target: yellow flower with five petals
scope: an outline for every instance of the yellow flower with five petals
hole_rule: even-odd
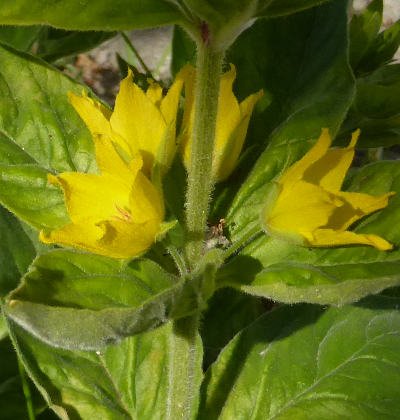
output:
[[[75,172],[61,174],[57,176],[48,175],[50,183],[60,186],[63,190],[67,209],[71,222],[62,228],[50,232],[40,231],[40,239],[45,243],[56,243],[79,248],[95,253],[116,258],[128,258],[136,256],[142,253],[150,247],[162,229],[162,222],[164,218],[164,204],[157,190],[149,180],[141,171],[143,162],[140,154],[136,154],[128,164],[115,149],[110,139],[104,135],[95,135],[96,158],[101,174],[87,174]]]
[[[322,247],[356,244],[370,245],[380,250],[390,250],[393,246],[386,240],[374,234],[358,234],[348,230],[353,223],[371,213],[386,207],[389,199],[394,193],[390,192],[377,197],[361,193],[340,191],[346,174],[354,157],[354,148],[359,135],[359,129],[353,134],[350,143],[346,148],[329,149],[332,140],[327,129],[323,129],[317,143],[298,161],[289,168],[279,179],[275,187],[272,191],[262,214],[262,223],[265,230],[268,234],[292,241],[300,245]]]
[[[250,118],[256,103],[263,94],[262,90],[249,96],[239,104],[232,90],[233,83],[236,78],[236,71],[235,66],[231,63],[230,70],[222,75],[221,80],[219,95],[215,137],[215,146],[213,154],[212,175],[214,181],[219,182],[225,180],[231,173],[235,167],[243,146],[247,131]],[[196,72],[194,68],[188,65],[186,68],[185,79],[185,94],[186,98],[185,107],[182,124],[182,130],[181,139],[183,159],[186,168],[190,168],[191,150],[191,141],[194,117],[195,98],[194,94],[195,90],[195,82]]]

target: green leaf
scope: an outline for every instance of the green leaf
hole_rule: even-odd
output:
[[[325,309],[321,307],[300,305],[294,307],[284,306],[261,317],[252,325],[236,336],[223,351],[215,364],[209,370],[205,379],[199,419],[238,420],[252,419],[257,420],[326,420],[349,419],[356,420],[397,419],[400,415],[400,401],[397,396],[400,386],[400,356],[398,350],[400,343],[400,315],[398,309],[400,303],[398,299],[380,297],[365,301],[363,306]]]
[[[178,22],[183,19],[178,2],[172,2],[165,0],[117,0],[113,2],[106,0],[100,0],[83,4],[80,0],[71,0],[49,3],[45,0],[36,0],[34,4],[28,0],[3,0],[0,5],[0,24],[14,25],[48,24],[57,28],[79,30],[93,30],[110,31],[124,29],[154,27]]]
[[[26,164],[35,164],[35,160],[27,153],[16,143],[4,133],[0,132],[0,160],[1,164],[9,165]]]
[[[48,184],[47,174],[67,171],[96,172],[93,142],[89,131],[68,101],[67,92],[81,93],[84,87],[74,82],[59,71],[43,62],[26,54],[20,53],[4,45],[0,45],[0,61],[4,64],[0,70],[0,155],[0,201],[23,220],[38,229],[46,228],[55,229],[67,224],[69,220],[66,212],[62,190]]]
[[[362,246],[327,248],[308,248],[297,246],[285,241],[273,238],[261,233],[243,249],[240,255],[233,259],[221,269],[216,285],[236,287],[245,292],[289,303],[304,302],[338,305],[354,302],[371,293],[377,293],[386,288],[400,284],[400,250],[398,246],[400,240],[400,162],[388,162],[375,163],[355,171],[354,177],[347,182],[347,190],[377,195],[392,191],[398,192],[390,200],[388,207],[362,220],[353,231],[360,233],[373,233],[383,237],[395,245],[394,250],[389,252],[379,251],[372,247]]]
[[[265,93],[254,113],[245,143],[246,155],[236,171],[225,186],[221,185],[215,195],[218,207],[214,211],[214,219],[226,218],[234,241],[238,240],[238,233],[234,232],[233,223],[237,229],[243,229],[246,225],[258,220],[260,211],[256,197],[260,191],[262,203],[268,188],[268,183],[282,168],[282,159],[289,164],[299,158],[319,135],[323,127],[329,128],[332,134],[336,133],[346,114],[354,94],[354,82],[347,56],[347,2],[339,0],[311,10],[287,17],[270,20],[260,20],[240,36],[228,53],[227,61],[235,64],[238,72],[235,88],[238,97],[242,99],[262,88]],[[246,181],[244,179],[257,157],[259,161]],[[242,187],[231,207],[230,204],[239,187]],[[267,141],[270,145],[264,153]]]
[[[393,60],[393,58],[400,45],[400,20],[399,20],[384,31],[380,32],[360,62],[358,70],[364,72],[368,72],[378,68],[383,65]]]
[[[0,129],[42,167],[47,169],[61,172],[78,170],[84,172],[95,169],[95,164],[93,142],[88,130],[78,115],[68,101],[67,92],[70,91],[80,95],[85,88],[72,80],[56,69],[33,57],[16,51],[4,45],[0,45],[0,61],[2,65],[0,71]]]
[[[364,117],[372,119],[385,119],[400,115],[400,64],[383,67],[366,77],[357,79],[357,91],[354,106]]]
[[[5,209],[0,206],[0,234],[1,238],[0,245],[0,297],[3,297],[18,286],[21,278],[26,272],[36,255],[35,249],[32,243],[25,233],[17,219]]]
[[[361,128],[361,134],[357,146],[358,148],[381,147],[387,147],[400,143],[400,64],[394,64],[381,67],[372,73],[363,77],[357,79],[357,87],[356,96],[345,122],[341,128],[340,135],[340,144],[346,143],[348,138],[355,129]]]
[[[173,31],[172,44],[171,71],[172,75],[175,76],[187,63],[191,63],[194,67],[195,65],[196,47],[195,43],[183,29],[176,24]]]
[[[54,61],[60,58],[75,55],[87,51],[108,40],[116,35],[116,32],[88,31],[83,32],[79,31],[66,31],[48,27],[42,28],[42,30],[38,39],[38,45],[35,54],[46,61]]]
[[[27,236],[28,236],[32,243],[36,251],[36,255],[40,255],[53,249],[57,248],[57,245],[52,245],[46,244],[40,241],[39,238],[39,232],[34,228],[21,220],[19,220],[21,226]]]
[[[49,184],[47,178],[48,171],[35,165],[0,165],[0,200],[5,206],[23,220],[38,229],[46,228],[51,229],[59,228],[67,224],[69,220],[64,202],[64,197],[62,191],[58,188]]]
[[[175,218],[182,222],[184,221],[184,209],[187,177],[186,172],[181,159],[181,156],[177,156],[162,182],[163,186],[164,199],[166,206],[171,212]]]
[[[290,141],[308,139],[310,135],[319,136],[322,127],[329,127],[333,133],[337,130],[346,113],[354,94],[354,82],[347,58],[347,1],[339,0],[311,10],[287,17],[270,20],[259,20],[241,36],[228,52],[227,61],[232,62],[237,67],[237,79],[234,86],[238,96],[242,99],[262,88],[271,104],[253,119],[253,127],[248,136],[251,143],[255,142],[265,144],[265,140],[274,140],[276,145]],[[271,137],[271,133],[278,128],[278,132]]]
[[[30,51],[33,45],[42,29],[40,25],[36,26],[29,26],[25,27],[19,26],[0,26],[0,41],[5,43],[18,50],[28,52]]]
[[[33,49],[36,56],[38,56],[47,61],[54,61],[62,57],[74,55],[87,51],[93,48],[116,35],[116,32],[88,31],[66,31],[40,25],[32,26],[0,26],[0,41],[20,51],[29,52]]]
[[[356,70],[358,65],[368,50],[378,34],[382,23],[383,7],[383,0],[373,0],[363,12],[358,15],[354,15],[350,23],[350,29],[349,33],[350,39],[350,48],[349,55],[351,66]]]
[[[97,349],[111,343],[118,343],[124,338],[156,327],[169,320],[184,317],[204,306],[207,299],[214,290],[214,278],[216,269],[211,261],[204,261],[202,267],[190,277],[182,280],[164,271],[158,264],[146,259],[136,259],[127,264],[117,260],[95,255],[63,250],[56,250],[40,256],[34,263],[30,271],[24,278],[21,287],[9,296],[5,311],[14,321],[44,341],[53,345],[71,349]],[[216,259],[210,255],[210,260]]]
[[[197,336],[195,343],[190,345],[174,333],[172,323],[168,323],[156,330],[127,339],[117,345],[109,346],[97,352],[71,351],[51,347],[31,335],[14,323],[11,323],[11,332],[26,368],[50,405],[62,419],[79,419],[86,420],[99,419],[120,420],[124,419],[141,420],[163,419],[170,420],[182,418],[179,407],[186,407],[190,393],[196,401],[202,375],[201,366],[202,351],[200,338]],[[194,369],[191,377],[181,377],[181,393],[176,393],[170,386],[171,379],[179,376],[183,361],[178,366],[174,361],[174,354],[181,351],[191,353]],[[194,419],[194,414],[183,418]]]
[[[1,310],[0,312],[0,340],[2,340],[8,335],[8,331],[5,319],[3,314]]]
[[[0,365],[0,396],[1,420],[27,420],[31,418],[28,415],[26,397],[21,380],[21,373],[18,364],[16,353],[9,339],[0,340],[0,358],[2,362]],[[32,383],[27,378],[27,382],[25,386],[29,386],[31,394],[32,407],[36,415],[38,420],[45,419],[41,416],[47,406],[40,395],[34,388]],[[48,416],[47,419],[55,419],[55,416]]]
[[[262,17],[274,17],[287,15],[299,12],[300,11],[320,5],[330,0],[260,0],[259,3],[259,8],[257,16]]]
[[[14,419],[28,420],[27,408],[19,373],[18,368],[16,355],[9,339],[0,340],[0,357],[2,362],[0,365],[0,396],[1,418],[5,420],[16,420]]]
[[[209,300],[207,309],[202,316],[201,325],[201,335],[204,346],[204,366],[208,367],[211,363],[215,361],[221,350],[239,331],[249,325],[265,311],[268,305],[260,298],[239,293],[235,290],[226,288],[217,291],[213,297]]]

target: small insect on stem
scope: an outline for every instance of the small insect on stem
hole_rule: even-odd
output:
[[[216,247],[220,247],[225,248],[229,246],[230,242],[224,235],[223,231],[226,224],[225,219],[220,219],[218,224],[213,226],[208,226],[205,237],[206,249],[211,249]]]

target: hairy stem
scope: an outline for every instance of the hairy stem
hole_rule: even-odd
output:
[[[202,370],[202,348],[198,334],[199,322],[199,315],[195,314],[184,318],[174,321],[169,345],[170,364],[169,375],[169,390],[166,420],[173,420],[177,419],[188,420],[195,419],[199,403],[199,390],[203,375]]]
[[[186,216],[187,240],[185,252],[190,268],[194,267],[203,253],[204,237],[209,207],[209,203],[213,185],[211,175],[215,133],[222,62],[224,53],[220,51],[215,51],[209,39],[203,39],[198,43],[197,60],[197,71],[195,93],[195,103],[194,120],[192,133],[191,160],[188,179],[188,187],[186,201]]]

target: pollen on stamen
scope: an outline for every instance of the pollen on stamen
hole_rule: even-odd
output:
[[[115,205],[115,207],[119,214],[118,216],[113,216],[112,219],[117,220],[127,221],[131,221],[131,216],[129,212],[129,211],[122,209],[117,205]]]

